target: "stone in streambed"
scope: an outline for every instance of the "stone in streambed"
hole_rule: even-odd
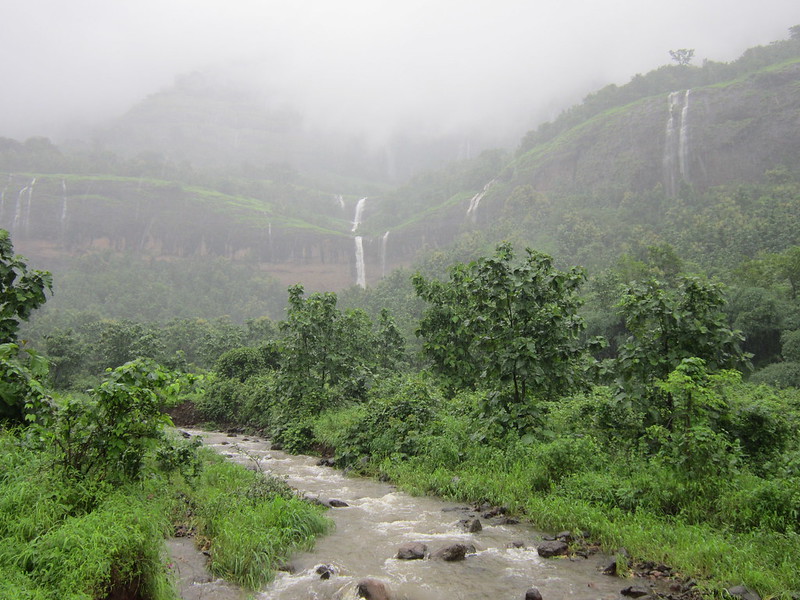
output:
[[[319,575],[321,580],[325,580],[329,579],[333,575],[335,575],[335,572],[332,566],[324,564],[317,567],[315,572]]]
[[[476,533],[482,531],[482,525],[480,519],[476,518],[471,519],[464,519],[459,522],[464,529],[470,533]]]
[[[625,588],[620,591],[620,594],[632,598],[638,598],[650,595],[650,590],[642,586],[633,585]]]
[[[557,556],[568,555],[568,546],[565,542],[559,541],[545,541],[538,546],[537,549],[539,556],[546,558]]]
[[[358,582],[356,590],[358,598],[362,598],[366,600],[391,600],[391,594],[387,585],[382,581],[372,578],[366,578]]]
[[[741,599],[742,600],[761,600],[760,596],[756,593],[752,591],[748,588],[740,585],[741,586],[735,586],[728,589],[727,592],[731,595]]]
[[[438,559],[451,562],[456,561],[464,560],[467,553],[470,548],[464,544],[457,543],[441,548],[431,555],[431,558]]]
[[[533,587],[527,590],[525,596],[525,600],[542,600],[542,596],[540,592],[537,588]]]
[[[418,542],[412,542],[401,545],[396,556],[397,559],[404,560],[412,560],[423,559],[428,550],[428,548],[426,544]]]
[[[349,504],[341,500],[335,499],[329,499],[325,504],[329,507],[334,508],[338,508],[347,507],[350,505]]]

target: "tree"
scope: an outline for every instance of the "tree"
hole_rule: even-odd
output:
[[[21,320],[27,320],[32,312],[46,301],[45,290],[52,290],[52,275],[47,271],[28,270],[23,258],[13,253],[13,247],[8,231],[0,230],[0,421],[20,422],[35,420],[48,400],[40,380],[48,373],[47,361],[33,350],[22,348],[17,344],[17,333]]]
[[[710,373],[735,367],[745,362],[748,357],[741,349],[742,334],[727,325],[723,307],[725,302],[720,284],[706,281],[697,276],[679,276],[677,286],[668,288],[659,280],[651,279],[642,283],[636,282],[626,287],[618,307],[624,319],[629,335],[611,366],[622,394],[629,399],[644,402],[646,411],[650,412],[656,421],[671,421],[674,407],[672,397],[657,392],[656,381],[663,380],[686,359],[697,358],[704,360],[704,368]]]
[[[563,272],[553,267],[551,257],[528,248],[522,263],[515,264],[511,244],[503,243],[498,246],[494,256],[481,258],[467,265],[452,267],[449,282],[428,281],[417,273],[413,281],[418,294],[431,304],[420,324],[419,333],[425,340],[423,350],[433,360],[434,368],[454,383],[475,385],[480,382],[499,393],[499,408],[512,412],[523,406],[533,397],[552,398],[580,387],[585,382],[586,348],[579,338],[584,325],[577,312],[582,302],[576,292],[585,279],[585,273],[577,267]]]
[[[800,40],[800,25],[796,25],[789,28],[790,35],[790,39],[795,40]]]
[[[675,50],[669,50],[669,53],[673,61],[675,61],[678,65],[683,66],[689,65],[694,55],[694,49],[679,49]]]
[[[8,231],[0,229],[0,343],[12,343],[16,341],[20,322],[28,319],[32,311],[46,302],[45,291],[52,291],[52,276],[48,271],[28,270],[23,257],[13,254],[13,247]]]

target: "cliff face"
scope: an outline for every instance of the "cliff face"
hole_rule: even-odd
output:
[[[0,201],[0,227],[10,230],[18,251],[46,265],[50,259],[103,249],[140,254],[166,260],[221,256],[251,264],[277,278],[282,284],[303,283],[309,289],[338,290],[356,284],[361,271],[368,286],[396,267],[410,264],[421,251],[446,245],[467,228],[491,226],[504,205],[519,207],[514,220],[535,220],[537,210],[564,195],[587,198],[602,205],[618,203],[622,198],[661,189],[668,198],[678,196],[685,184],[701,191],[715,185],[759,181],[766,171],[781,165],[800,172],[800,60],[781,64],[731,82],[652,96],[596,115],[507,163],[486,161],[485,169],[447,172],[389,196],[367,200],[357,232],[351,228],[358,196],[344,198],[297,185],[260,181],[250,192],[230,193],[173,182],[135,177],[9,174]],[[514,193],[523,186],[530,186],[525,194]]]
[[[514,162],[512,178],[515,184],[531,184],[537,191],[610,196],[648,191],[660,184],[668,195],[675,196],[683,182],[701,191],[715,185],[758,180],[765,171],[781,164],[793,168],[800,166],[800,62],[793,62],[769,69],[731,83],[676,91],[667,95],[646,98],[629,105],[605,112],[551,140],[530,150]]]

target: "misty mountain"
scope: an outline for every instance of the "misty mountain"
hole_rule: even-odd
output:
[[[166,161],[189,163],[196,168],[222,168],[267,178],[286,172],[301,172],[312,175],[334,174],[338,176],[381,181],[401,181],[421,171],[437,168],[448,162],[476,155],[491,143],[487,136],[468,132],[456,134],[429,133],[422,129],[398,131],[387,138],[374,139],[343,127],[312,125],[298,107],[271,97],[269,93],[230,80],[209,71],[193,73],[177,77],[173,85],[142,100],[123,115],[99,128],[92,137],[95,147],[129,158],[141,154],[155,155]]]
[[[504,238],[554,254],[559,260],[601,269],[623,253],[654,244],[671,243],[702,264],[713,259],[732,266],[762,250],[776,251],[798,242],[797,197],[790,195],[800,167],[800,40],[789,40],[750,50],[734,63],[708,63],[700,67],[672,65],[633,78],[627,85],[605,87],[523,138],[516,153],[489,150],[418,174],[396,186],[389,186],[386,156],[354,141],[306,129],[301,113],[284,106],[269,106],[263,97],[196,76],[179,79],[173,87],[147,99],[98,133],[99,147],[84,153],[58,149],[46,140],[2,141],[0,157],[8,172],[0,202],[0,226],[11,230],[17,249],[47,268],[54,260],[95,251],[127,253],[166,261],[219,257],[247,265],[285,285],[300,281],[311,289],[341,289],[363,281],[372,286],[395,267],[410,265],[429,252],[456,244],[478,250]],[[422,142],[409,142],[402,153],[432,165],[457,147]],[[724,211],[742,225],[726,232]],[[728,240],[710,248],[713,239]]]

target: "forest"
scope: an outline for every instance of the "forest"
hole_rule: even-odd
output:
[[[677,586],[672,598],[797,598],[800,582],[800,154],[773,154],[737,152],[758,175],[715,181],[713,164],[690,160],[675,185],[606,173],[602,164],[574,160],[571,184],[553,184],[574,141],[603,155],[619,141],[615,118],[658,105],[657,127],[662,130],[669,91],[693,88],[697,97],[728,86],[746,97],[775,92],[777,121],[800,111],[796,97],[800,36],[748,51],[736,62],[665,66],[621,86],[606,87],[524,137],[516,152],[492,151],[418,175],[398,186],[299,173],[275,164],[216,171],[140,156],[62,151],[46,140],[1,141],[4,170],[25,181],[16,205],[48,185],[49,222],[31,225],[0,231],[0,598],[168,600],[176,597],[162,543],[177,530],[190,530],[207,554],[212,573],[254,592],[273,579],[281,563],[332,529],[323,507],[306,501],[279,477],[233,465],[176,430],[174,424],[263,436],[285,452],[323,456],[351,475],[392,482],[407,492],[499,507],[545,531],[578,532],[615,558],[614,575],[628,579],[645,564],[667,564]],[[352,204],[365,188],[376,196],[363,231],[384,243],[381,274],[364,285],[287,284],[269,269],[349,269],[344,254],[360,231],[330,199],[338,185]],[[87,212],[67,220],[68,185],[87,188],[81,200],[103,209],[104,245],[87,242],[96,232]],[[389,230],[415,251],[385,261]],[[735,140],[741,124],[728,119],[713,134]],[[617,161],[618,173],[634,173],[643,166],[628,154]],[[32,261],[15,252],[18,236],[35,252],[56,239]],[[184,236],[166,244],[173,226]]]

